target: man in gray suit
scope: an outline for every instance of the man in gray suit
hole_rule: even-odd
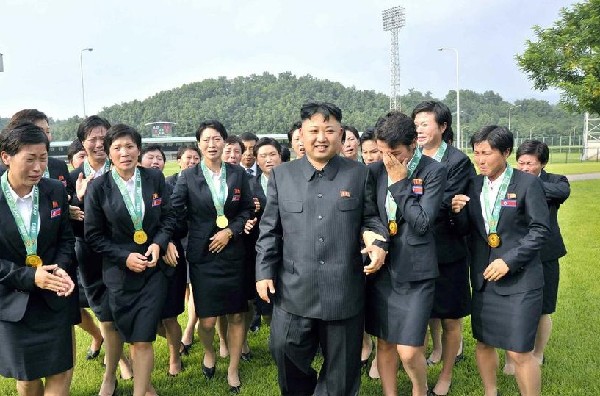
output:
[[[260,235],[257,244],[256,285],[258,293],[264,301],[274,301],[271,329],[270,348],[277,365],[280,389],[283,395],[357,395],[360,384],[360,354],[364,320],[364,275],[376,272],[384,262],[387,247],[388,233],[379,216],[376,201],[375,180],[365,165],[337,156],[342,145],[341,110],[330,103],[306,103],[301,110],[302,125],[299,133],[307,154],[301,159],[283,164],[274,169],[268,182],[266,207],[260,224]],[[318,377],[311,365],[319,344],[323,352],[324,362]],[[370,264],[364,266],[361,253],[361,235],[367,247],[362,252],[370,256]]]

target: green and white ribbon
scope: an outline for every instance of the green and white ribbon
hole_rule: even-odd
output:
[[[484,176],[483,187],[483,191],[484,209],[489,229],[488,234],[496,233],[501,206],[501,202],[507,191],[513,172],[513,168],[507,163],[506,171],[500,185],[493,208],[490,206],[489,197],[489,180],[487,176]]]
[[[29,230],[27,230],[24,220],[17,208],[16,203],[11,193],[8,181],[8,175],[9,171],[6,171],[0,179],[1,187],[8,205],[17,225],[19,232],[25,246],[27,255],[37,255],[37,249],[38,226],[39,218],[39,190],[37,185],[33,186],[33,201],[31,217],[29,226]]]
[[[268,180],[268,179],[264,173],[262,173],[260,177],[260,180],[261,186],[265,195],[266,196],[267,196]]]
[[[85,177],[88,178],[96,173],[96,172],[92,167],[87,159],[85,159],[83,164],[84,172]],[[103,174],[109,171],[110,167],[110,161],[106,158],[104,166],[103,164],[102,174]]]
[[[204,161],[201,161],[201,168],[205,179],[210,190],[214,205],[217,212],[217,216],[224,216],[224,206],[226,198],[227,191],[226,176],[226,170],[224,161],[221,164],[220,175],[218,185],[213,182],[212,171],[205,165]]]
[[[443,141],[442,141],[440,146],[433,157],[432,158],[438,162],[442,162],[441,161],[447,149],[447,143]]]
[[[136,231],[142,230],[143,226],[142,203],[143,201],[140,170],[136,168],[134,173],[135,183],[134,195],[135,203],[131,200],[125,181],[121,178],[116,169],[112,168],[112,176],[122,196]]]

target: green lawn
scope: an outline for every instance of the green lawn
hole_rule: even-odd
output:
[[[600,308],[600,289],[596,284],[600,276],[600,268],[597,263],[600,252],[598,237],[600,233],[600,217],[596,198],[600,192],[600,180],[572,182],[572,196],[559,212],[560,223],[569,253],[561,262],[561,282],[557,312],[553,315],[554,331],[546,352],[546,363],[543,367],[543,394],[548,396],[585,395],[600,395],[600,360],[597,337],[600,332],[600,321],[596,318]],[[227,359],[218,359],[216,377],[210,383],[202,376],[200,368],[202,350],[198,343],[194,344],[190,357],[184,357],[186,370],[175,379],[167,377],[167,350],[165,340],[160,338],[156,341],[156,361],[153,382],[161,396],[198,395],[227,395],[226,373]],[[241,362],[242,394],[262,396],[278,395],[276,373],[267,348],[268,327],[263,326],[258,334],[251,335],[249,342],[255,358],[251,363]],[[102,370],[101,359],[89,362],[85,360],[85,352],[89,344],[89,337],[77,329],[78,341],[77,362],[71,395],[96,395],[101,380]],[[465,358],[456,368],[450,395],[482,395],[482,390],[473,354],[474,342],[471,335],[468,319],[465,323]],[[518,395],[514,377],[507,377],[499,373],[499,387],[503,395]],[[382,392],[379,382],[364,375],[361,395],[378,395]],[[0,395],[16,395],[13,379],[0,379]],[[399,393],[405,395],[410,393],[409,381],[404,372],[399,371]],[[132,381],[119,381],[120,394],[130,395],[132,391]],[[439,364],[429,370],[429,383],[434,385],[440,369]],[[183,314],[180,318],[182,325],[186,319]],[[584,218],[580,213],[589,213]]]

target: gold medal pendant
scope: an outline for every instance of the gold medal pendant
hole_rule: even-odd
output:
[[[144,230],[137,230],[134,232],[133,239],[136,244],[137,244],[141,245],[147,242],[148,238],[148,237]]]
[[[501,243],[501,239],[499,235],[496,233],[492,233],[488,235],[488,244],[491,248],[495,248],[499,247]]]
[[[217,216],[216,220],[216,224],[219,228],[223,229],[227,227],[229,223],[227,217],[223,215],[219,215],[221,216]]]
[[[394,236],[397,234],[398,230],[397,222],[394,220],[390,220],[388,224],[389,232],[390,236]]]
[[[41,258],[40,256],[31,254],[33,255],[27,255],[26,257],[25,264],[28,266],[36,268],[42,265],[43,263]]]

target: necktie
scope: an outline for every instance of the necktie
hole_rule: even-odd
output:
[[[247,174],[251,176],[253,176],[254,171],[253,170],[252,168],[247,168],[249,169],[246,169]]]

